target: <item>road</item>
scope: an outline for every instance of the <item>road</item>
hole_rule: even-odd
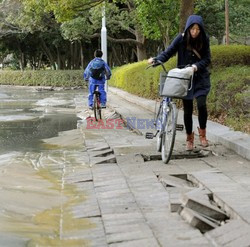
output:
[[[1,166],[1,188],[5,188],[1,195],[0,246],[130,246],[146,246],[150,247],[159,246],[250,246],[250,164],[245,155],[240,155],[219,142],[209,139],[210,147],[202,151],[196,139],[196,151],[191,155],[185,151],[185,132],[177,132],[174,158],[166,165],[162,163],[156,150],[156,140],[146,140],[144,135],[154,114],[144,106],[148,104],[152,107],[152,102],[143,99],[144,104],[127,101],[110,90],[108,108],[103,111],[105,120],[97,125],[91,118],[93,114],[86,109],[86,100],[81,92],[75,95],[75,112],[79,118],[77,129],[61,132],[59,136],[45,140],[43,153],[36,153],[28,156],[26,160],[23,155],[15,154],[12,159],[8,158]],[[27,177],[26,183],[19,187],[18,178],[23,176]],[[133,119],[136,129],[127,128],[126,123]],[[39,164],[36,169],[30,170],[31,164]]]

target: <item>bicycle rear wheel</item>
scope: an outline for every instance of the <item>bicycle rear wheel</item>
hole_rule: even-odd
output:
[[[101,115],[101,108],[100,104],[99,93],[97,92],[95,93],[94,94],[94,104],[93,111],[94,109],[94,114],[96,121],[100,120],[102,118]]]
[[[174,146],[175,138],[176,134],[177,114],[178,114],[177,109],[175,103],[171,102],[170,102],[168,106],[168,110],[166,120],[165,129],[163,133],[162,140],[162,151],[161,149],[162,155],[162,159],[165,164],[167,164],[169,161],[171,157]]]

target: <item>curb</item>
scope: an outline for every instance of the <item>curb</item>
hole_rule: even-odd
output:
[[[228,127],[212,121],[208,120],[207,123],[207,135],[208,139],[214,142],[217,142],[230,149],[234,151],[239,155],[248,160],[250,160],[250,135],[239,131],[234,131]],[[137,96],[129,93],[117,88],[109,87],[108,92],[116,95],[147,110],[153,113],[155,112],[155,101]],[[193,115],[193,125],[198,127],[198,117]],[[178,119],[183,122],[183,111],[179,109]],[[194,128],[194,132],[198,135],[197,128]]]

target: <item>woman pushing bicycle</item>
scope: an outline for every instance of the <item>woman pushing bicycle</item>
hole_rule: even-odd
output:
[[[208,114],[206,104],[207,96],[210,90],[210,76],[207,68],[211,61],[209,38],[205,32],[203,21],[201,16],[195,15],[191,15],[188,19],[183,33],[178,34],[168,48],[156,57],[147,59],[149,64],[153,64],[157,60],[164,62],[168,61],[173,56],[177,53],[177,67],[184,67],[190,64],[193,68],[194,73],[193,82],[193,87],[183,99],[184,115],[184,123],[187,135],[186,144],[186,150],[192,151],[194,147],[194,143],[193,120],[192,116],[193,112],[193,99],[195,98],[197,102],[199,127],[198,128],[200,140],[202,147],[208,147],[208,142],[206,138],[206,127]]]

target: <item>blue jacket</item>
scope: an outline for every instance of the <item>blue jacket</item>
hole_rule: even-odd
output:
[[[211,61],[209,38],[205,33],[203,21],[201,16],[195,15],[190,15],[187,21],[184,32],[177,35],[177,36],[166,50],[155,58],[165,63],[168,60],[177,53],[177,67],[184,67],[190,64],[190,65],[194,64],[197,66],[198,70],[195,72],[193,80],[193,86],[192,90],[188,92],[188,94],[184,99],[192,99],[202,95],[206,95],[209,93],[211,85],[210,84],[210,76],[209,72],[207,68]],[[193,24],[198,24],[203,34],[203,47],[199,52],[201,59],[197,57],[197,56],[192,50],[187,50],[186,45],[185,39],[188,28]]]
[[[84,80],[88,80],[90,83],[97,84],[104,84],[106,79],[109,80],[111,76],[111,70],[108,65],[102,58],[97,57],[95,58],[89,62],[89,63],[84,71],[83,78],[84,76]],[[92,63],[96,60],[102,60],[104,62],[105,68],[105,72],[101,80],[97,80],[91,77],[90,74],[90,70]]]

